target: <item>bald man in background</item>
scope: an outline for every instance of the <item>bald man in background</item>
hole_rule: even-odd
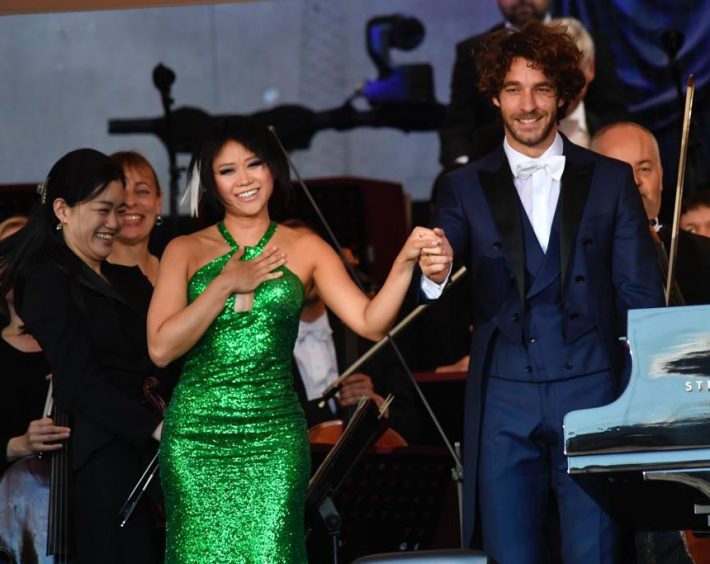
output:
[[[651,228],[657,232],[666,250],[670,250],[671,227],[662,225],[659,221],[663,176],[658,145],[654,136],[647,128],[632,122],[619,122],[607,126],[598,131],[592,139],[591,149],[603,155],[626,162],[632,167],[635,181],[639,189],[649,222]],[[678,254],[676,267],[677,281],[687,305],[710,304],[710,239],[680,230],[678,237]]]

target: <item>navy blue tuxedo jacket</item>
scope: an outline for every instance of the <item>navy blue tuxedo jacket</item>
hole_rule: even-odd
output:
[[[563,137],[566,160],[558,203],[561,301],[564,314],[563,333],[566,342],[571,343],[589,331],[598,330],[611,373],[619,376],[624,362],[624,349],[618,339],[625,334],[628,309],[663,306],[661,275],[640,196],[628,165],[576,146]],[[470,271],[473,295],[473,333],[470,365],[465,397],[464,528],[466,543],[470,544],[474,526],[480,419],[485,398],[486,360],[497,333],[515,343],[522,343],[526,301],[522,211],[508,161],[501,145],[498,149],[481,159],[450,173],[444,177],[438,201],[438,212],[434,225],[443,228],[454,250],[454,256],[462,260]]]

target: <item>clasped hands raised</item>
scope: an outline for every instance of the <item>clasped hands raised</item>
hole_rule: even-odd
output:
[[[447,239],[443,230],[437,227],[430,229],[422,227],[417,227],[412,231],[399,256],[409,261],[417,261],[424,276],[437,283],[444,282],[450,270],[453,258],[453,251]]]

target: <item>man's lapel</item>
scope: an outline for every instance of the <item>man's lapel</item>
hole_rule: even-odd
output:
[[[578,228],[583,214],[591,184],[591,180],[594,167],[593,161],[585,162],[577,158],[578,154],[574,146],[565,139],[564,152],[566,159],[563,175],[561,180],[560,195],[558,205],[560,209],[560,268],[562,291],[564,290],[568,265]]]
[[[497,170],[480,170],[479,178],[490,207],[494,221],[502,238],[503,249],[507,252],[517,283],[521,304],[525,302],[525,264],[522,225],[520,220],[519,199],[513,181],[512,173],[510,167],[501,147],[500,152],[503,157]]]

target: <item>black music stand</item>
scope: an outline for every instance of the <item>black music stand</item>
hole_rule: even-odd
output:
[[[459,547],[458,535],[456,489],[451,479],[451,463],[448,451],[440,447],[411,446],[391,448],[375,447],[360,457],[359,462],[348,469],[348,473],[329,497],[339,509],[339,550],[343,561],[347,562],[364,555],[381,552],[417,551],[432,548]],[[327,544],[323,539],[328,530],[319,522],[308,537],[309,563],[314,564],[328,564],[332,561],[321,547]],[[319,457],[318,445],[314,445],[314,460]],[[441,517],[446,515],[451,517],[448,522]]]
[[[309,533],[319,522],[324,525],[330,538],[331,549],[329,563],[338,564],[339,539],[341,524],[340,516],[333,502],[334,495],[367,451],[387,429],[388,425],[386,418],[380,416],[379,411],[373,400],[367,399],[360,404],[340,438],[330,450],[311,478],[306,498],[306,527]]]

